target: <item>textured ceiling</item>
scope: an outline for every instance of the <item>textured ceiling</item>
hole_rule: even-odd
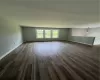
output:
[[[0,0],[0,15],[2,16],[6,16],[6,17],[15,21],[20,25],[40,27],[62,27],[60,28],[66,27],[70,28],[71,27],[100,27],[100,0]]]

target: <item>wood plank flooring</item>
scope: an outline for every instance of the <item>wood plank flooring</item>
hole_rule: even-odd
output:
[[[100,58],[100,46],[95,46],[91,47],[83,45],[73,43],[57,42],[36,42],[32,43],[27,43],[22,45],[16,49],[0,61],[0,80],[100,80]]]

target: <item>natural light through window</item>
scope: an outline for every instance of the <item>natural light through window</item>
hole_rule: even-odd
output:
[[[45,30],[45,38],[51,38],[51,30]]]
[[[52,30],[52,38],[58,38],[59,36],[59,30]]]
[[[59,30],[55,29],[51,30],[52,29],[36,29],[36,38],[59,38]]]
[[[43,30],[39,29],[37,30],[36,31],[36,38],[43,38]]]

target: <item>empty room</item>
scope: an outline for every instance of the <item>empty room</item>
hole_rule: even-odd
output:
[[[0,80],[100,80],[100,0],[0,0]]]

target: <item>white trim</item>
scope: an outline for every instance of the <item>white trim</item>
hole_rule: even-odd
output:
[[[21,42],[21,44],[14,48],[10,50],[6,53],[0,57],[0,60],[10,53],[11,52],[22,44]]]

